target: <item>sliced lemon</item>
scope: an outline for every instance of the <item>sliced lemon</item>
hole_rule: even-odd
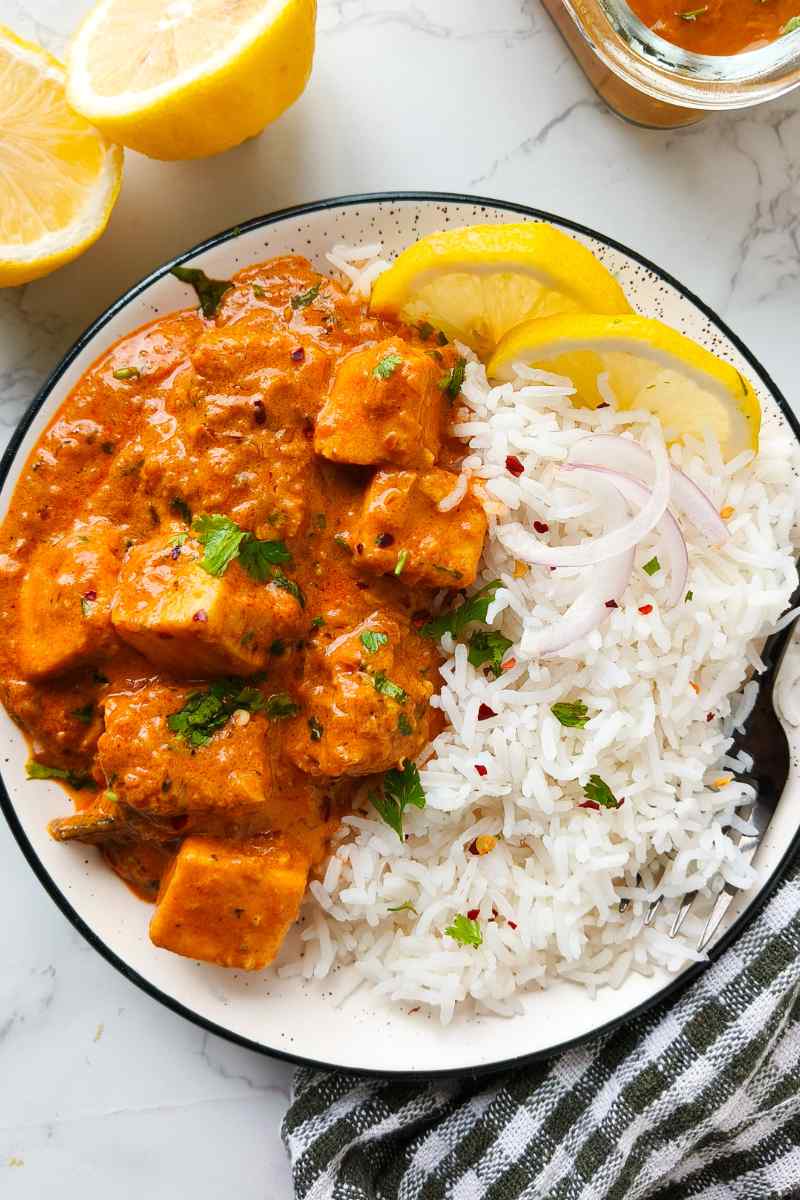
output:
[[[508,333],[496,349],[486,369],[490,377],[503,381],[513,378],[514,364],[519,362],[570,377],[577,390],[576,402],[596,408],[608,393],[620,410],[646,410],[658,416],[668,440],[678,440],[690,434],[701,438],[707,428],[715,434],[727,459],[746,449],[757,450],[761,415],[759,403],[750,383],[733,366],[660,321],[636,315],[619,316],[572,314],[523,323]],[[598,390],[598,379],[605,375],[610,392]]]
[[[594,255],[577,241],[547,223],[533,222],[514,224],[480,225],[431,234],[402,252],[389,270],[378,277],[372,290],[371,310],[378,314],[400,317],[410,323],[429,322],[485,357],[509,329],[527,319],[565,312],[627,313],[631,311],[620,285]]]
[[[4,26],[0,26],[0,286],[20,285],[41,276],[76,257],[102,234],[119,190],[122,171],[122,150],[111,144],[82,117],[71,110],[66,102],[64,70],[60,63],[40,47],[20,39]]]
[[[301,94],[310,75],[314,46],[316,0],[155,0],[100,0],[81,26],[73,42],[68,61],[68,92],[70,103],[110,137],[140,152],[160,159],[184,159],[207,156],[223,151],[260,132]]]

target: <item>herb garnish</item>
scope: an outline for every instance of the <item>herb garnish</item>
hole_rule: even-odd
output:
[[[386,353],[379,361],[373,369],[372,376],[377,379],[384,380],[388,380],[394,373],[397,367],[401,365],[402,361],[402,357],[395,353]]]
[[[233,520],[220,514],[202,514],[194,520],[193,527],[205,552],[200,565],[208,573],[216,577],[222,576],[232,561],[238,558],[241,566],[254,579],[259,582],[278,581],[272,568],[278,564],[291,561],[291,555],[283,541],[260,541],[249,531],[241,529]]]
[[[693,599],[693,590],[688,590],[685,596],[685,602],[691,602]]]
[[[423,321],[417,327],[419,335],[423,340],[428,340],[434,331],[434,327],[427,321]]]
[[[513,642],[498,631],[491,630],[489,631],[477,631],[472,634],[469,643],[468,661],[477,669],[486,663],[496,677],[501,673],[503,657]]]
[[[63,781],[76,790],[80,790],[88,788],[96,789],[97,785],[95,781],[88,773],[50,766],[31,760],[26,765],[27,779],[32,780],[47,780],[51,779]]]
[[[402,736],[410,736],[413,732],[413,728],[405,713],[400,712],[398,719],[398,730]]]
[[[387,678],[383,672],[376,672],[372,677],[374,686],[376,691],[391,698],[401,705],[406,703],[407,695],[405,691],[398,685],[391,680]]]
[[[584,728],[588,720],[588,707],[580,700],[572,702],[567,701],[555,703],[551,707],[551,711],[563,727],[570,728]]]
[[[393,574],[399,577],[402,573],[408,561],[409,553],[407,549],[401,549],[398,554],[396,563]]]
[[[301,608],[305,608],[305,597],[299,585],[294,580],[289,578],[282,572],[276,568],[272,571],[272,577],[271,582],[281,589],[286,591],[296,599]]]
[[[321,288],[321,283],[318,283],[307,290],[292,297],[290,302],[292,309],[296,310],[307,307],[317,298]]]
[[[422,636],[437,640],[448,632],[457,639],[469,623],[478,621],[485,622],[489,606],[494,600],[496,592],[502,585],[500,580],[494,580],[485,585],[455,609],[447,613],[442,614],[422,627],[421,632]]]
[[[696,9],[676,12],[676,15],[681,19],[688,22],[695,22],[698,16],[705,14],[708,10],[709,6],[707,4]]]
[[[287,693],[276,693],[268,697],[264,706],[267,717],[274,720],[286,719],[296,715],[299,710],[298,706]]]
[[[325,620],[323,616],[319,615],[311,621],[311,629],[314,630],[322,628],[325,624]]]
[[[661,565],[657,557],[653,556],[648,562],[644,564],[642,569],[648,576],[652,576],[661,569]]]
[[[114,379],[119,380],[129,380],[139,378],[140,374],[140,370],[134,366],[127,366],[115,369],[112,373]]]
[[[621,807],[621,802],[615,796],[603,779],[598,774],[591,774],[588,782],[583,788],[584,794],[588,800],[592,801],[603,808],[614,809]]]
[[[457,913],[452,924],[445,929],[445,934],[453,939],[463,946],[469,945],[477,948],[482,944],[483,938],[478,921]]]
[[[172,268],[170,273],[181,281],[192,286],[196,292],[204,318],[212,318],[216,313],[223,295],[228,290],[234,286],[230,281],[209,278],[202,269],[177,266]]]
[[[261,691],[236,678],[223,678],[212,683],[206,691],[197,691],[188,696],[182,709],[168,716],[167,723],[170,730],[179,735],[194,748],[207,745],[215,731],[223,727],[237,709],[244,709],[252,713],[265,709],[266,703]]]
[[[321,740],[324,731],[323,727],[316,717],[312,716],[308,719],[309,735],[311,740],[317,742]]]
[[[381,646],[387,644],[389,640],[388,635],[379,631],[366,630],[360,634],[360,642],[368,653],[372,654],[376,653]]]
[[[408,900],[397,906],[391,906],[387,908],[387,911],[392,913],[409,911],[417,915],[417,911],[411,901]]]
[[[418,769],[412,761],[406,760],[402,770],[392,769],[384,774],[381,793],[369,792],[369,799],[381,817],[397,834],[401,841],[403,840],[403,811],[409,804],[419,809],[424,809],[426,802],[425,795],[420,781]]]
[[[434,564],[434,569],[447,575],[456,580],[460,580],[462,577],[462,572],[442,564]]]
[[[796,15],[789,19],[780,31],[780,35],[784,36],[800,30],[800,15]]]
[[[439,381],[439,387],[448,397],[451,400],[455,399],[458,395],[464,382],[466,361],[465,359],[459,358],[456,363]]]

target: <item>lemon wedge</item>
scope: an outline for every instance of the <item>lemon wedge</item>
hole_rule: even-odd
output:
[[[78,256],[103,232],[120,187],[122,171],[122,150],[112,145],[82,117],[70,110],[65,97],[65,77],[62,65],[39,46],[20,39],[0,25],[0,286],[18,285],[40,277]]]
[[[646,410],[658,416],[668,440],[674,441],[690,435],[702,438],[707,428],[717,436],[724,457],[731,458],[747,448],[757,451],[761,414],[758,400],[749,381],[731,365],[660,321],[637,315],[612,316],[592,314],[571,314],[526,322],[511,330],[497,347],[487,366],[487,375],[498,380],[511,380],[517,362],[568,376],[577,388],[576,402],[596,408],[607,393],[620,410]],[[605,375],[611,393],[598,391],[598,378]]]
[[[316,0],[167,0],[100,0],[84,21],[73,42],[68,61],[68,95],[71,104],[111,138],[145,154],[162,159],[186,159],[212,155],[236,145],[261,131],[301,94],[310,74],[314,47]]]
[[[429,322],[451,337],[467,344],[481,356],[486,356],[509,329],[525,320],[565,312],[629,313],[631,309],[619,284],[593,254],[580,243],[547,223],[532,222],[513,224],[481,225],[450,230],[425,237],[401,253],[389,270],[378,277],[372,290],[371,309],[376,314],[398,317],[410,323]]]

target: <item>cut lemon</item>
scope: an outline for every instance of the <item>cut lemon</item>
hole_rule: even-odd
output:
[[[83,118],[70,109],[66,101],[64,71],[60,63],[41,48],[20,39],[0,25],[0,286],[18,285],[40,277],[76,257],[100,236],[107,223],[121,183],[122,151],[111,144]]]
[[[81,26],[73,42],[68,62],[68,95],[71,104],[111,138],[145,154],[162,159],[184,159],[207,156],[223,151],[260,132],[301,94],[308,79],[313,58],[316,0],[135,0],[100,0]]]
[[[631,309],[619,284],[593,254],[580,243],[547,223],[529,223],[470,226],[429,235],[401,253],[390,269],[377,278],[372,291],[371,308],[374,313],[398,317],[410,323],[430,322],[451,338],[464,342],[484,357],[508,330],[526,319],[566,312],[630,313]]]
[[[660,321],[636,315],[618,316],[570,314],[525,323],[510,331],[497,348],[486,368],[490,378],[511,380],[516,362],[568,376],[577,388],[576,402],[596,408],[607,394],[620,410],[646,410],[658,416],[668,440],[679,440],[687,434],[702,438],[706,429],[713,431],[727,459],[746,449],[757,450],[761,415],[759,402],[748,380],[728,363]]]

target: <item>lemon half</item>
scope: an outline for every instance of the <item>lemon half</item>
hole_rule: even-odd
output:
[[[529,222],[465,227],[427,236],[404,251],[374,283],[370,306],[373,313],[398,317],[410,323],[430,322],[449,336],[465,343],[484,357],[508,330],[526,319],[566,312],[627,313],[631,311],[620,285],[594,255],[576,240],[545,222]]]
[[[733,366],[660,321],[636,315],[619,316],[572,314],[523,323],[514,329],[499,343],[487,366],[487,375],[500,381],[512,379],[517,361],[570,377],[577,389],[576,401],[594,408],[604,399],[598,389],[598,377],[605,374],[617,407],[623,410],[643,409],[657,415],[668,440],[678,440],[690,434],[702,439],[706,428],[714,432],[726,459],[748,449],[757,451],[761,416],[758,399],[749,381]]]
[[[40,47],[20,39],[0,25],[0,287],[22,284],[41,276],[76,257],[102,234],[119,190],[122,171],[122,152],[68,106],[65,94],[65,72],[60,63]]]
[[[154,158],[186,159],[216,154],[254,135],[283,112],[302,92],[310,74],[314,47],[316,0],[167,0],[100,0],[81,26],[73,42],[68,61],[68,95],[71,104],[111,138]]]

